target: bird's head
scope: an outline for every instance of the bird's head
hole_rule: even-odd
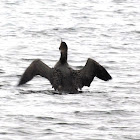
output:
[[[68,48],[66,43],[65,42],[61,42],[59,49],[61,52],[67,52]]]

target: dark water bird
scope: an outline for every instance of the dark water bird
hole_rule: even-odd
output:
[[[60,59],[59,60],[54,67],[55,68],[51,68],[41,61],[42,60],[37,59],[33,61],[27,69],[26,69],[21,78],[18,85],[20,85],[24,84],[32,79],[34,76],[39,75],[43,77],[48,79],[52,85],[53,88],[58,91],[61,92],[77,93],[78,91],[78,89],[82,89],[82,87],[87,86],[89,87],[95,76],[102,80],[107,81],[111,79],[113,79],[112,78],[105,68],[98,63],[94,60],[90,58],[87,60],[86,64],[83,68],[79,70],[75,70],[70,67],[67,61],[67,56],[68,48],[66,43],[65,42],[61,42],[59,49],[61,53]]]

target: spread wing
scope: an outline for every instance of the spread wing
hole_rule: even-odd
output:
[[[37,59],[38,60],[34,60],[27,69],[26,69],[21,78],[18,85],[20,85],[24,84],[32,79],[34,76],[39,75],[43,77],[48,79],[50,82],[51,78],[52,69],[42,62],[41,60]]]
[[[112,79],[112,78],[105,68],[98,63],[92,59],[89,58],[87,61],[86,65],[79,71],[80,73],[81,78],[82,86],[90,86],[90,85],[93,80],[95,76],[102,80],[107,81],[111,79]]]

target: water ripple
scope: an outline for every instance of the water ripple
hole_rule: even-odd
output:
[[[140,14],[139,1],[127,0],[122,0],[90,1],[92,0],[76,1],[68,0],[67,2],[63,0],[59,1],[54,0],[50,1],[36,0],[32,1],[24,0],[2,0],[0,3],[0,35],[1,39],[0,56],[0,109],[1,113],[0,120],[0,139],[5,140],[9,139],[11,140],[20,139],[25,140],[29,139],[46,140],[46,139],[53,140],[57,139],[62,140],[68,139],[69,140],[126,140],[130,139],[139,140],[140,136],[140,116],[139,75],[140,68],[139,64],[140,56],[140,44],[139,40],[140,34],[139,26],[140,20]],[[50,84],[47,80],[40,77],[36,77],[25,85],[21,87],[16,86],[21,75],[27,66],[35,59],[40,59],[52,68],[59,59],[59,52],[58,50],[61,38],[66,41],[69,47],[69,55],[68,60],[71,66],[75,69],[81,69],[85,64],[89,57],[96,60],[106,68],[113,77],[112,81],[105,82],[95,78],[90,87],[84,87],[82,92],[78,94],[69,94],[67,93],[59,94],[52,89]]]

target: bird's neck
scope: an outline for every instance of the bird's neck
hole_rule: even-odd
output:
[[[67,63],[67,52],[61,52],[60,60],[61,64]]]

